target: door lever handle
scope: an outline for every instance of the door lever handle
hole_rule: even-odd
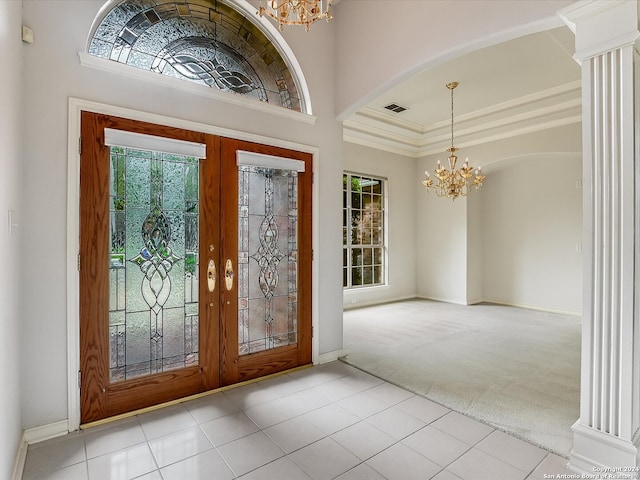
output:
[[[225,285],[227,290],[229,291],[233,288],[233,284],[234,274],[233,265],[231,259],[227,259],[225,266]]]
[[[215,263],[213,259],[210,259],[208,264],[207,275],[207,284],[209,292],[214,292],[216,283],[216,270]]]

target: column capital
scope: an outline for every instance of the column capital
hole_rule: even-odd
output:
[[[635,43],[640,36],[638,11],[639,5],[638,0],[581,0],[559,11],[558,14],[575,35],[575,43],[576,51],[574,58],[580,63],[589,58]]]

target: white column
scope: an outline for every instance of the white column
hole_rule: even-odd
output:
[[[640,400],[639,361],[640,347],[637,270],[640,245],[637,201],[640,197],[640,183],[637,179],[637,137],[638,57],[636,43],[638,36],[638,0],[590,0],[579,2],[561,11],[560,15],[576,35],[576,59],[582,66],[583,171],[584,287],[583,311],[580,418],[573,426],[574,444],[569,463],[570,468],[580,473],[594,475],[606,468],[633,468],[638,466],[638,436]]]

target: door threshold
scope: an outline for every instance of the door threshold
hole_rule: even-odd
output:
[[[181,398],[136,410],[87,423],[80,424],[79,429],[83,430],[108,424],[120,420],[128,418],[145,413],[162,409],[166,407],[173,406],[184,402],[201,398],[221,392],[237,388],[243,386],[259,382],[291,373],[307,369],[313,367],[313,363],[296,367],[290,369],[256,378],[221,387],[207,391]]]

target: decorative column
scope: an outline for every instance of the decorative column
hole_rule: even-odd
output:
[[[568,467],[577,472],[607,478],[638,478],[633,470],[640,464],[638,460],[640,397],[640,309],[638,304],[640,281],[637,277],[640,252],[639,215],[640,184],[637,167],[638,151],[638,56],[635,45],[638,38],[638,2],[634,0],[586,0],[572,5],[558,13],[576,35],[576,60],[582,65],[583,177],[583,218],[584,290],[583,307],[580,418],[573,426],[574,444]],[[628,476],[603,477],[603,472],[612,474]]]

